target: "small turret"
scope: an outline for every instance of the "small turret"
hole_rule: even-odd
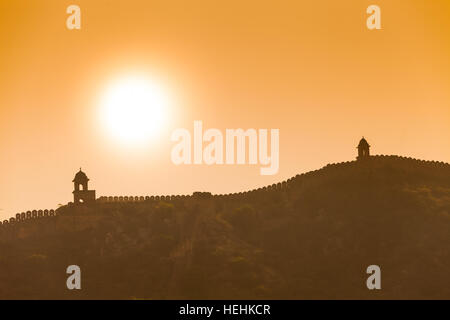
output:
[[[80,168],[80,170],[75,176],[74,180],[72,181],[74,184],[74,192],[73,190],[74,198],[74,204],[89,203],[95,202],[96,199],[95,190],[88,190],[88,182],[89,180],[87,176]]]
[[[358,160],[362,160],[370,157],[370,146],[364,137],[362,137],[357,147],[358,151],[357,161]]]

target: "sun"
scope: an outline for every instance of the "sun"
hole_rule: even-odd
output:
[[[167,121],[169,110],[169,98],[167,93],[164,88],[148,77],[140,76],[127,76],[120,78],[109,85],[101,97],[100,117],[107,132],[117,141],[129,145],[141,145],[147,143],[159,133]]]

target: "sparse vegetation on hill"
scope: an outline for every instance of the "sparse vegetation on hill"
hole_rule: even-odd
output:
[[[237,196],[192,197],[170,201],[152,201],[121,203],[97,203],[91,206],[69,206],[58,208],[58,215],[34,221],[26,221],[0,229],[0,298],[125,299],[225,299],[394,298],[443,298],[450,300],[450,166],[396,157],[374,157],[368,160],[331,165],[317,171],[293,178],[282,190],[259,191]],[[82,290],[69,291],[66,287],[66,267],[73,264],[80,265],[82,273]],[[382,274],[382,290],[369,291],[366,286],[366,267],[373,264],[380,265]]]

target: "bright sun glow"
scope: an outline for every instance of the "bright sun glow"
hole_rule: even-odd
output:
[[[100,116],[106,129],[114,138],[128,145],[144,144],[160,132],[166,121],[168,116],[168,97],[164,89],[145,77],[126,77],[115,82],[110,85],[102,97]]]

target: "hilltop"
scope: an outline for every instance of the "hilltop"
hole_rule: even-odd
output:
[[[10,298],[165,299],[260,299],[359,298],[363,299],[450,298],[450,198],[450,165],[394,156],[372,156],[363,160],[329,165],[319,170],[299,175],[281,183],[252,191],[228,195],[199,194],[192,196],[153,197],[136,201],[103,197],[89,205],[70,205],[59,208],[53,216],[20,220],[0,227],[0,299]],[[66,267],[72,264],[80,265],[82,272],[82,291],[66,290]],[[382,273],[382,291],[369,291],[366,287],[366,267],[373,264],[380,265]]]

